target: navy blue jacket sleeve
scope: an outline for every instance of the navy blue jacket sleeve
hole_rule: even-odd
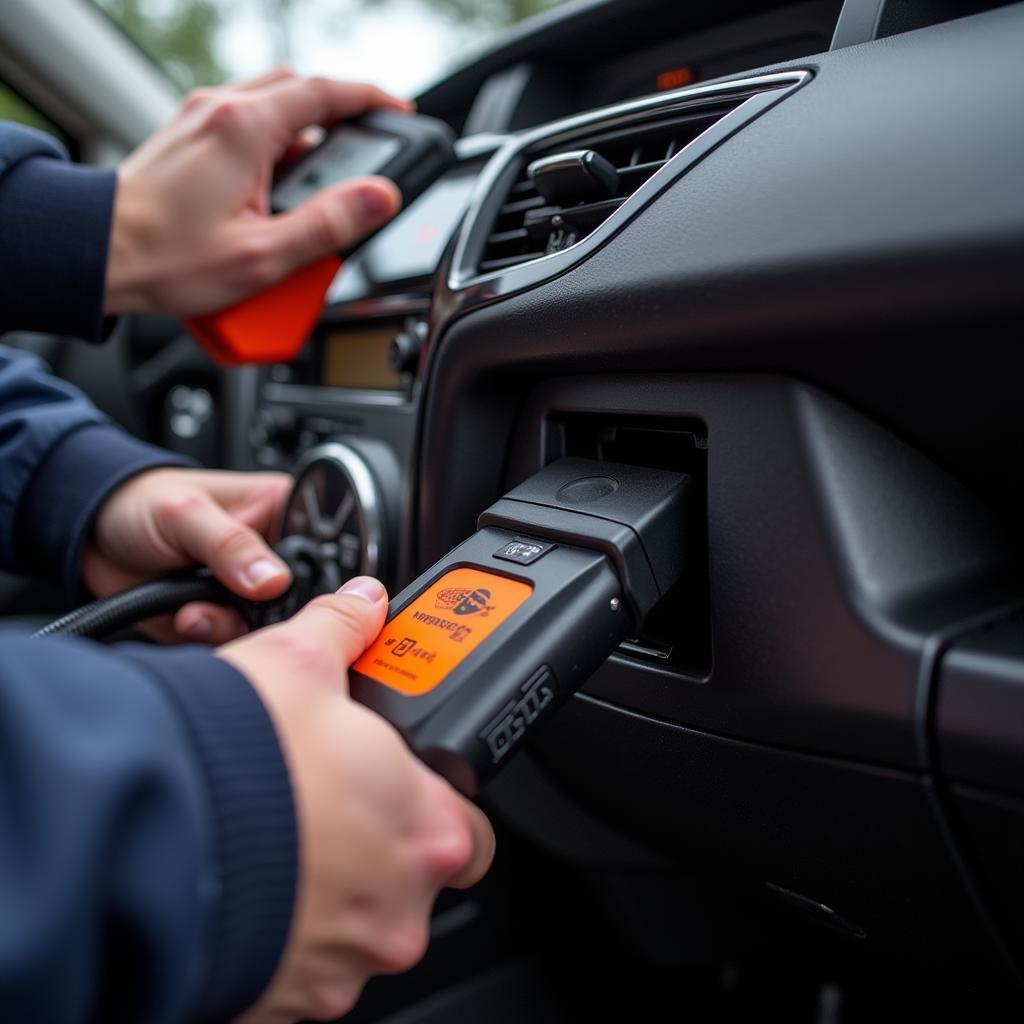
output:
[[[66,153],[56,141],[35,130],[6,122],[0,123],[0,334],[17,329],[71,335],[87,340],[101,340],[108,327],[103,314],[105,275],[116,183],[116,171],[68,164]]]
[[[29,639],[0,633],[0,955],[0,1003],[4,1020],[71,1023],[93,1021],[147,1024],[228,1020],[252,1004],[270,980],[290,927],[296,872],[296,829],[287,773],[270,718],[244,677],[204,649],[108,649],[83,641]]]
[[[0,568],[62,579],[72,590],[76,589],[80,551],[101,502],[118,484],[144,469],[187,461],[138,442],[115,430],[81,393],[48,374],[38,361],[0,349]],[[66,334],[94,341],[104,334],[103,301],[107,254],[116,182],[115,171],[69,165],[66,153],[55,140],[35,130],[0,121],[0,334],[16,328]]]
[[[80,552],[102,500],[120,483],[143,470],[163,465],[189,464],[187,460],[136,440],[110,425],[99,411],[75,388],[47,373],[38,359],[0,348],[0,564],[2,568],[61,579],[73,590],[77,581]]]

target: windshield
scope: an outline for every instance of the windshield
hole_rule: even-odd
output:
[[[567,0],[94,0],[182,89],[249,77],[283,63],[305,74],[324,74],[346,79],[370,81],[402,95],[415,95],[463,56],[468,48],[485,42],[504,27],[559,5]]]

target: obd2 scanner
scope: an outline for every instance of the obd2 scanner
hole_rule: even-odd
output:
[[[685,564],[687,508],[691,490],[689,477],[669,472],[563,457],[517,487],[479,516],[479,530],[394,598],[384,630],[349,672],[352,696],[394,723],[420,758],[470,797],[505,764],[533,729],[575,693],[626,637],[632,636],[659,601],[681,578]]]

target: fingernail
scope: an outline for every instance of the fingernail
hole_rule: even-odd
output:
[[[283,575],[285,571],[281,564],[266,558],[261,558],[252,562],[244,571],[243,575],[246,582],[250,587],[255,588],[273,578]]]
[[[193,623],[186,628],[186,634],[193,639],[202,640],[207,638],[213,633],[213,625],[212,621],[209,617],[204,615],[199,618]]]
[[[374,578],[362,576],[348,580],[337,593],[356,596],[375,604],[386,598],[386,590],[382,583]]]
[[[356,192],[355,197],[364,221],[376,223],[389,215],[393,205],[385,192],[375,188],[363,188]]]

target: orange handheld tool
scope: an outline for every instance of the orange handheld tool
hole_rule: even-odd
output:
[[[292,209],[322,189],[356,175],[377,174],[390,178],[399,187],[406,208],[455,161],[454,134],[446,123],[421,115],[408,115],[378,110],[355,121],[344,123],[329,131],[321,143],[284,172],[272,190],[270,207],[274,214]],[[305,266],[271,288],[215,313],[185,319],[187,329],[218,364],[229,366],[294,360],[305,344],[323,308],[325,296],[347,253],[342,253]]]

